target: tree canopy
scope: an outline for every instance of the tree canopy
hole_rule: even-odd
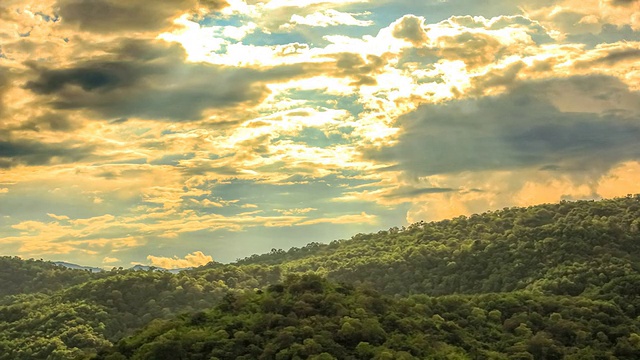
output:
[[[42,260],[0,257],[0,359],[335,359],[640,359],[640,195],[608,200],[565,202],[521,208],[511,208],[431,223],[419,223],[323,244],[313,242],[302,248],[277,249],[228,264],[213,263],[175,274],[165,271],[138,271],[119,269],[98,273],[64,268]]]

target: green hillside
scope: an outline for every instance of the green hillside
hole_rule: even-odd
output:
[[[457,359],[640,359],[640,195],[608,200],[567,202],[523,208],[512,208],[432,223],[420,223],[371,234],[359,234],[349,239],[256,255],[228,264],[214,263],[177,274],[161,271],[137,271],[116,269],[98,274],[58,267],[49,262],[0,257],[0,359],[162,359],[165,352],[170,359],[294,359],[298,358],[337,359]]]
[[[85,282],[93,278],[97,278],[99,275],[84,271],[78,271],[55,265],[54,263],[40,260],[23,260],[17,257],[0,256],[0,298],[9,295],[33,293],[47,293],[52,292],[77,284]]]
[[[501,294],[429,296],[417,295],[401,299],[382,296],[374,290],[334,284],[314,275],[288,278],[283,284],[273,285],[261,291],[226,297],[211,311],[194,313],[172,321],[152,323],[137,335],[119,342],[114,350],[98,355],[98,359],[324,359],[608,359],[637,359],[640,355],[640,323],[624,314],[618,307],[609,302],[593,300],[586,297],[544,296],[523,292]]]
[[[374,234],[358,234],[348,240],[335,241],[327,245],[314,243],[302,248],[294,248],[288,251],[274,250],[268,254],[252,256],[236,262],[240,268],[250,264],[280,266],[285,273],[314,272],[333,280],[354,283],[366,283],[387,294],[424,293],[434,295],[466,293],[504,292],[524,289],[552,294],[579,295],[585,291],[594,292],[615,278],[636,273],[640,270],[640,196],[630,196],[611,200],[566,202],[522,208],[513,208],[437,222],[413,224],[407,228],[394,228]],[[207,268],[198,268],[194,273],[206,274]]]

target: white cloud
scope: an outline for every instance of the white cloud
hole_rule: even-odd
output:
[[[265,7],[267,9],[275,9],[285,7],[295,7],[302,8],[310,6],[319,4],[336,6],[337,5],[343,5],[351,3],[367,2],[367,0],[272,0],[267,3]]]
[[[331,9],[320,11],[304,16],[296,14],[292,15],[289,23],[285,24],[280,27],[282,29],[287,29],[292,28],[298,25],[305,25],[315,27],[324,27],[342,25],[367,27],[373,25],[373,21],[367,20],[359,20],[354,17],[354,15],[363,15],[359,14],[346,13]]]
[[[296,208],[292,209],[275,209],[275,211],[284,215],[295,215],[308,213],[317,210],[316,208]]]

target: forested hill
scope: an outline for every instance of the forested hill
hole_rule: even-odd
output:
[[[366,283],[385,293],[392,294],[426,293],[433,295],[459,293],[501,292],[525,289],[547,293],[577,295],[585,291],[595,292],[613,279],[637,273],[640,268],[640,195],[609,200],[565,202],[521,208],[513,208],[437,222],[413,224],[407,228],[394,228],[373,234],[359,234],[348,240],[333,241],[329,244],[314,243],[287,251],[275,250],[268,254],[251,256],[235,263],[239,270],[255,265],[261,267],[278,266],[285,273],[314,272],[334,280],[355,283]],[[193,270],[193,274],[204,274],[232,268],[215,265]]]
[[[365,359],[373,358],[550,359],[640,358],[640,195],[609,200],[568,202],[523,208],[514,208],[438,222],[420,223],[371,234],[359,234],[350,239],[255,255],[232,264],[213,264],[175,274],[165,271],[139,271],[116,269],[99,273],[62,268],[47,262],[0,256],[0,360],[29,359],[161,359],[158,354],[168,353],[171,359],[338,358]],[[142,327],[144,331],[130,338]]]
[[[0,298],[7,295],[35,293],[47,293],[56,291],[74,285],[82,283],[97,277],[86,271],[78,271],[59,266],[51,262],[39,260],[23,260],[17,257],[0,256]]]
[[[640,359],[640,322],[622,312],[619,307],[609,302],[593,300],[585,297],[545,296],[522,292],[475,295],[451,295],[436,297],[417,295],[406,298],[394,298],[379,294],[375,290],[328,282],[315,275],[290,276],[284,283],[270,286],[263,291],[250,292],[226,297],[214,308],[205,312],[196,312],[171,321],[159,321],[152,323],[135,336],[125,339],[96,357],[100,360],[145,359],[152,360],[223,359],[248,360],[257,359],[370,360],[451,359],[455,360],[488,359],[550,360],[555,359],[589,360],[602,359]]]

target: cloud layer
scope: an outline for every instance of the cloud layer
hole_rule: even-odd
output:
[[[610,197],[638,192],[640,123],[640,3],[636,1],[556,0],[516,1],[302,1],[186,0],[153,2],[134,0],[17,0],[0,4],[0,177],[0,251],[7,254],[69,261],[98,266],[127,266],[139,262],[169,268],[201,265],[212,260],[226,262],[259,252],[346,237],[421,220],[434,220],[504,207],[570,199]]]

